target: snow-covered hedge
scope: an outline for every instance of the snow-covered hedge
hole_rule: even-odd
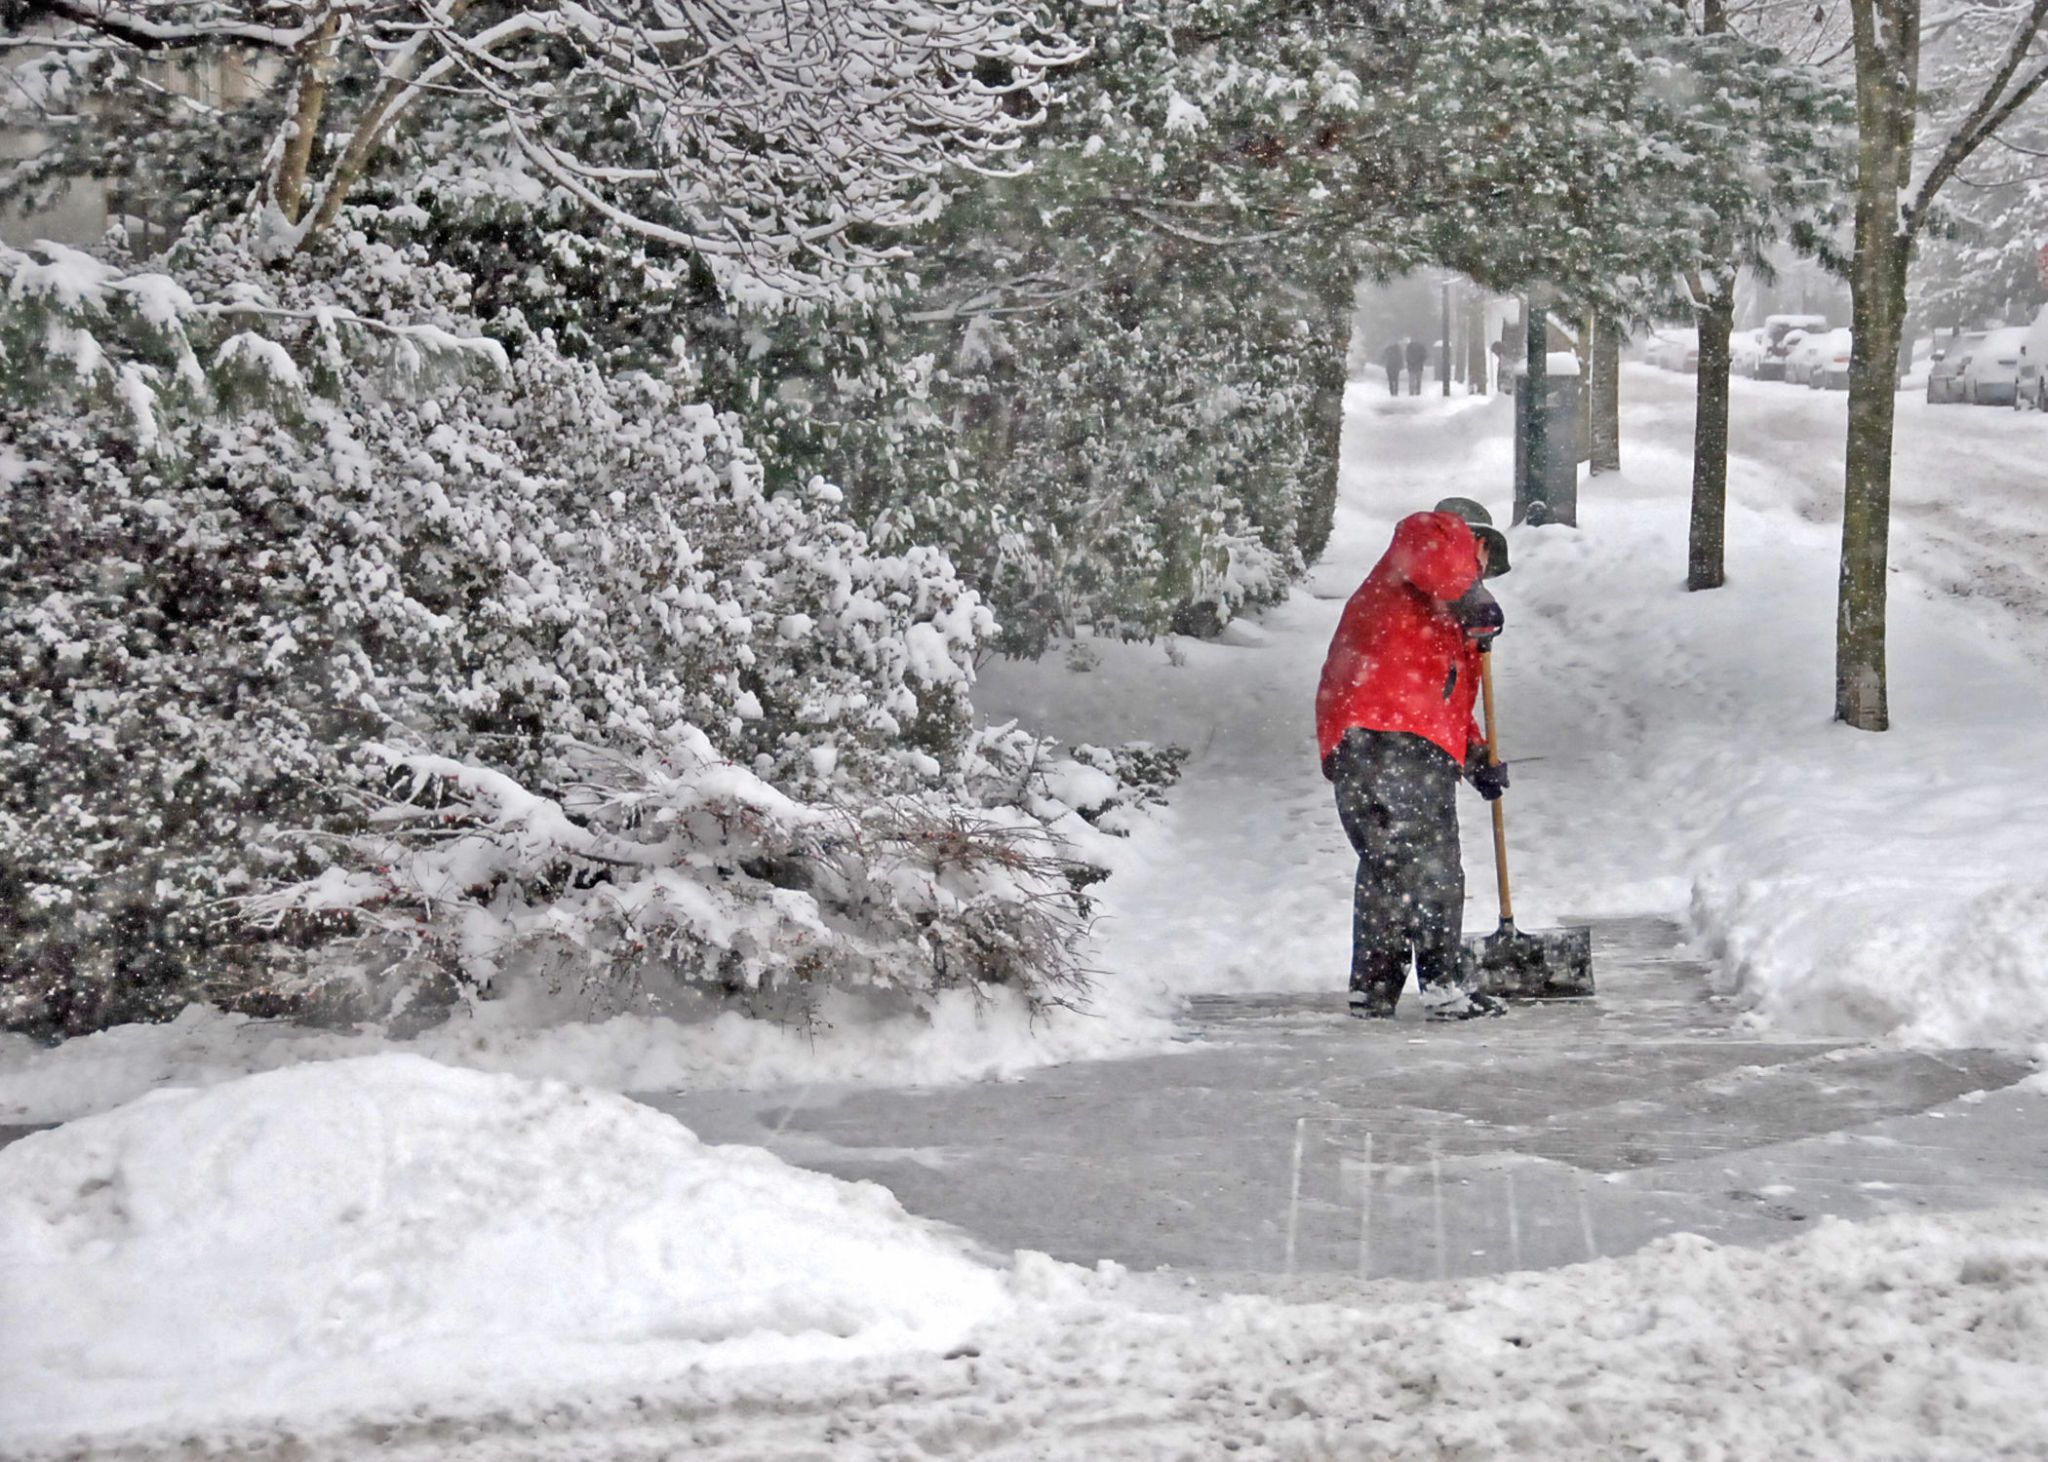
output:
[[[488,970],[463,934],[483,907],[523,931],[519,902],[571,944],[600,942],[617,919],[597,849],[640,846],[632,872],[664,869],[669,896],[735,907],[797,875],[741,869],[744,859],[807,861],[804,877],[897,888],[879,934],[827,897],[809,935],[821,978],[874,977],[893,938],[930,951],[923,969],[889,966],[894,983],[920,989],[966,973],[1023,984],[1070,979],[1080,905],[1043,816],[992,810],[976,788],[969,685],[990,615],[936,549],[877,550],[825,483],[771,497],[734,420],[692,397],[688,373],[606,375],[533,335],[498,346],[474,339],[461,278],[421,255],[351,237],[283,269],[257,267],[230,237],[196,238],[173,255],[175,279],[52,249],[0,252],[0,475],[9,588],[0,614],[0,909],[9,921],[0,1022],[66,1031],[171,1010],[196,994],[297,1000],[306,975],[280,969],[276,886],[347,877],[388,841],[418,846],[453,829],[467,856],[500,860],[471,880],[413,861],[373,901],[427,921],[413,944],[448,952],[448,972],[477,983]],[[1002,862],[1023,838],[1029,876],[992,883],[967,902],[899,889],[912,840],[931,828],[967,829],[965,859]],[[724,980],[740,945],[741,984],[769,973],[811,916],[781,900],[774,937],[737,943],[711,934],[728,912],[669,923],[669,943]],[[399,829],[376,821],[394,759],[414,788],[461,805],[455,822]],[[776,814],[750,852],[700,799],[758,795]],[[550,808],[559,836],[544,846],[508,833],[514,787],[520,809]],[[360,920],[282,920],[301,944]],[[1012,949],[975,962],[955,941]]]
[[[954,988],[1014,987],[1038,1002],[1069,1000],[1086,984],[1072,948],[1080,914],[1067,846],[1041,819],[1016,806],[979,807],[943,796],[907,794],[855,803],[801,804],[719,754],[701,733],[685,727],[664,753],[625,758],[586,747],[568,760],[585,774],[552,799],[487,766],[379,747],[393,785],[332,865],[315,877],[246,901],[261,927],[345,930],[347,959],[325,961],[311,975],[393,1010],[425,995],[490,993],[504,977],[538,980],[585,1011],[609,1013],[628,1006],[661,1008],[684,989],[740,997],[780,1018],[803,1017],[819,989],[853,984],[914,996]]]

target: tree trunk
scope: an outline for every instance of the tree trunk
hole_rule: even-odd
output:
[[[331,12],[306,52],[299,57],[294,114],[294,131],[279,160],[273,194],[278,209],[289,224],[299,221],[307,172],[316,143],[334,63],[339,12]]]
[[[1576,350],[1581,367],[1575,428],[1577,461],[1591,464],[1594,415],[1591,381],[1597,324],[1593,310],[1587,310],[1581,313],[1579,324],[1579,338]]]
[[[1490,354],[1487,333],[1485,296],[1475,290],[1467,306],[1466,331],[1467,373],[1471,394],[1488,395]]]
[[[1886,609],[1891,463],[1896,397],[1896,364],[1903,324],[1906,269],[1912,246],[1911,223],[1900,214],[1912,164],[1920,21],[1918,0],[1853,0],[1859,145],[1853,262],[1851,270],[1852,343],[1836,649],[1836,718],[1857,729],[1887,730]]]
[[[1452,329],[1452,284],[1447,280],[1441,285],[1441,337],[1437,365],[1442,396],[1447,398],[1451,395]]]
[[[1687,583],[1688,590],[1719,588],[1725,581],[1725,537],[1730,377],[1730,339],[1734,309],[1732,277],[1708,294],[1696,314],[1698,329],[1698,365]]]
[[[1527,521],[1532,508],[1542,500],[1539,481],[1546,462],[1547,430],[1544,406],[1547,393],[1547,358],[1548,342],[1547,313],[1541,292],[1532,287],[1523,300],[1525,371],[1516,386],[1523,426],[1522,439],[1524,470],[1518,477],[1512,522],[1519,524]]]
[[[330,169],[309,227],[304,232],[299,246],[334,223],[352,190],[362,176],[370,158],[383,141],[394,111],[410,88],[421,52],[415,49],[403,60],[391,63],[375,93],[365,105],[339,158]],[[441,23],[451,29],[463,19],[475,0],[452,0]]]
[[[1596,325],[1593,340],[1589,393],[1592,399],[1590,472],[1620,472],[1619,379],[1621,338],[1619,328],[1611,321],[1601,320]]]
[[[1316,379],[1311,418],[1316,439],[1310,483],[1297,512],[1295,542],[1305,564],[1317,562],[1331,535],[1340,473],[1345,400],[1354,313],[1347,299],[1334,310],[1335,321],[1327,349],[1314,354],[1309,367]]]

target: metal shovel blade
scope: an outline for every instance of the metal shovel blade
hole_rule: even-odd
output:
[[[1464,942],[1469,988],[1500,998],[1552,998],[1589,997],[1595,993],[1591,957],[1591,930],[1581,927],[1534,934],[1519,931],[1511,919],[1503,920],[1495,933]]]

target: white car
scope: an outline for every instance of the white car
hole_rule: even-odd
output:
[[[2021,354],[2014,406],[2028,405],[2037,410],[2048,410],[2048,305],[2044,305],[2027,332]]]
[[[1989,405],[2014,405],[2017,401],[2021,353],[2027,342],[2029,327],[2008,327],[1988,332],[1984,339],[1970,354],[1960,374],[1963,399],[1970,404]]]
[[[1853,339],[1852,331],[1846,327],[1838,327],[1827,332],[1820,340],[1817,357],[1806,377],[1807,384],[1813,389],[1848,390]]]
[[[1970,355],[1982,344],[1988,332],[1979,331],[1960,334],[1951,333],[1947,338],[1937,336],[1931,349],[1925,399],[1931,404],[1952,404],[1963,400],[1961,375]]]
[[[1825,315],[1767,315],[1764,325],[1765,351],[1758,364],[1757,373],[1758,379],[1777,380],[1786,379],[1787,352],[1795,342],[1795,332],[1800,334],[1824,331],[1828,328]]]
[[[1805,384],[1820,358],[1827,339],[1826,331],[1804,332],[1794,331],[1787,334],[1784,341],[1784,381],[1793,384]]]

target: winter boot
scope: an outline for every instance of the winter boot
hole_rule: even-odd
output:
[[[1501,1000],[1477,991],[1470,991],[1455,985],[1442,985],[1423,989],[1420,996],[1427,1018],[1434,1020],[1467,1020],[1476,1018],[1504,1016],[1507,1007]]]
[[[1394,1020],[1399,990],[1388,990],[1380,985],[1365,989],[1354,989],[1349,992],[1347,1010],[1353,1018]]]

